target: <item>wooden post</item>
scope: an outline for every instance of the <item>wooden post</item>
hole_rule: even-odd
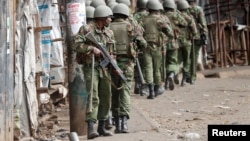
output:
[[[236,59],[234,50],[235,48],[235,36],[233,26],[234,24],[231,11],[231,1],[229,1],[228,4],[228,9],[230,21],[230,37],[229,35],[230,43],[230,51],[233,51],[232,55],[233,61],[233,66],[236,62]]]
[[[1,2],[0,0],[0,15],[1,19],[0,24],[0,45],[1,43],[0,52],[0,78],[1,82],[0,95],[0,138],[1,141],[12,141],[13,139],[13,106],[14,81],[14,56],[13,52],[14,47],[13,44],[14,42],[13,37],[15,36],[13,30],[13,19],[15,18],[13,14],[14,12],[13,8],[14,4],[13,3],[17,1],[2,0]]]
[[[249,31],[250,29],[248,28],[246,31],[246,45],[247,51],[248,65],[250,65],[250,44],[249,39],[250,41],[249,35]],[[246,16],[245,14],[246,20],[245,18],[246,22],[247,27],[249,27],[249,16],[250,16],[249,13],[249,8],[250,0],[247,0],[247,4],[245,4]]]
[[[246,37],[244,29],[243,30],[239,32],[241,32],[241,38],[242,46],[241,50],[243,55],[244,65],[247,65],[248,63],[247,46],[246,48]]]
[[[219,0],[216,0],[216,7],[217,17],[216,32],[217,37],[216,40],[216,66],[218,66],[218,60],[219,62],[218,57],[221,57],[219,55],[219,51],[221,47],[220,41],[219,37],[220,39],[220,11],[219,4]],[[220,61],[222,61],[221,58]]]
[[[85,121],[85,116],[87,99],[87,95],[86,91],[85,82],[82,76],[83,75],[81,69],[81,67],[78,67],[78,65],[75,60],[75,53],[72,51],[71,46],[73,45],[72,41],[73,35],[70,23],[69,24],[70,14],[67,13],[67,40],[66,38],[67,48],[68,73],[69,93],[69,104],[70,124],[70,132],[75,132],[80,136],[86,135],[87,131],[87,125]],[[84,3],[84,0],[79,0],[76,2],[76,0],[67,0],[66,11],[68,11],[68,5],[73,3]]]

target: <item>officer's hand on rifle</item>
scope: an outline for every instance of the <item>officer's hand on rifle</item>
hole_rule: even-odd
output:
[[[93,47],[93,52],[95,56],[100,56],[102,54],[101,50],[96,47]]]
[[[113,73],[116,75],[122,74],[123,72],[121,70],[113,69]]]

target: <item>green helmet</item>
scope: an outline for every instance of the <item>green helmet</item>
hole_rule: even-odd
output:
[[[101,6],[96,7],[94,13],[94,18],[108,17],[109,16],[113,15],[112,11],[108,6],[104,5],[99,5]]]
[[[174,0],[164,0],[163,5],[164,8],[167,8],[176,9],[176,5]]]
[[[95,8],[101,5],[106,5],[105,1],[103,0],[92,0],[92,3],[91,1],[90,6],[94,7]]]
[[[148,0],[137,0],[137,7],[140,8],[146,8],[146,7]]]
[[[188,2],[185,0],[179,0],[177,3],[177,8],[180,10],[184,10],[189,8],[190,7]]]
[[[116,2],[121,3],[123,3],[127,5],[128,6],[132,5],[131,4],[130,0],[116,0]]]
[[[146,6],[146,8],[148,8],[150,10],[163,10],[163,7],[161,3],[157,0],[149,0]]]
[[[129,8],[126,4],[120,3],[118,4],[115,6],[114,6],[113,10],[113,14],[122,14],[128,16],[130,15],[130,9]]]
[[[116,2],[116,0],[106,0],[107,2],[107,4],[111,2]]]
[[[115,2],[110,2],[109,4],[108,2],[108,6],[113,10],[113,8],[119,3]]]
[[[94,14],[95,8],[91,6],[87,6],[86,9],[86,17],[89,18],[94,18]]]
[[[85,6],[90,6],[90,5],[92,1],[91,0],[87,0],[85,3]]]

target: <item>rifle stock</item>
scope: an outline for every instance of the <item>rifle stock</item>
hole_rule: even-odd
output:
[[[194,40],[192,37],[192,41],[191,39],[192,43],[191,50],[192,57],[191,55],[192,59],[191,58],[192,64],[191,62],[192,66],[190,67],[192,67],[191,71],[192,69],[191,74],[194,75],[195,75],[196,68],[196,64],[195,51]]]
[[[135,60],[137,69],[139,76],[141,84],[145,84],[145,80],[143,76],[140,64],[138,57],[136,57]]]
[[[108,52],[95,38],[91,32],[88,33],[84,36],[97,47],[101,50],[102,54],[102,55],[104,59],[105,60],[101,61],[100,65],[103,69],[104,68],[108,65],[110,64],[112,68],[116,71],[123,82],[127,87],[129,90],[130,88],[127,83],[127,79],[122,72],[122,71],[116,63],[114,59],[112,58]]]
[[[203,58],[203,62],[206,66],[208,64],[207,59],[207,38],[205,34],[203,34],[205,33],[201,34],[201,38],[202,50]]]

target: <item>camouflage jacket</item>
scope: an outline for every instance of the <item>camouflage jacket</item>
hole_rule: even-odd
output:
[[[90,25],[84,25],[80,28],[78,33],[74,36],[72,50],[76,52],[78,56],[82,56],[82,59],[83,63],[87,64],[91,64],[92,61],[91,56],[91,55],[93,51],[94,45],[85,38],[85,35],[89,32],[90,32],[94,35],[98,42],[102,44],[107,50],[111,55],[115,55],[116,50],[115,46],[115,42],[114,38],[113,31],[106,27],[100,30],[98,27],[99,26],[95,23],[94,23]],[[96,59],[94,60],[99,61],[102,59],[99,57],[95,57]]]
[[[146,26],[144,20],[148,17],[152,16],[157,18],[157,26],[159,33],[158,41],[159,39],[158,45],[154,44],[148,42],[148,45],[152,48],[150,49],[155,49],[159,47],[161,47],[161,49],[165,47],[166,39],[167,38],[174,38],[174,33],[170,22],[168,18],[169,17],[167,17],[163,15],[158,15],[150,13],[148,15],[144,17],[142,21],[143,21],[142,24],[144,28]],[[149,27],[148,25],[147,27]]]
[[[174,34],[174,36],[172,38],[168,37],[167,48],[167,50],[170,50],[179,48],[178,44],[178,40],[180,32],[180,28],[178,27],[186,27],[187,25],[187,23],[178,10],[174,10],[176,11],[172,11],[164,12],[164,15],[168,17],[170,21],[173,28]]]
[[[147,10],[141,10],[143,11],[138,11],[134,13],[134,19],[141,25],[142,25],[142,21],[143,17],[149,14]]]
[[[188,45],[186,44],[190,45],[191,43],[191,39],[196,36],[197,32],[197,30],[195,22],[192,16],[193,15],[190,15],[186,12],[182,11],[184,12],[181,12],[182,18],[183,16],[186,21],[188,25],[186,26],[188,27],[180,27],[180,34],[179,41],[182,45],[183,46]]]
[[[134,42],[136,35],[137,35],[135,29],[134,25],[129,22],[129,20],[125,20],[121,18],[117,18],[119,19],[114,19],[110,26],[109,26],[111,30],[113,30],[115,38],[115,40],[117,51],[118,58],[120,54],[121,55],[126,55],[128,59],[132,59],[135,57],[136,53],[136,47],[133,42]],[[119,51],[119,47],[121,47],[121,52]],[[121,32],[127,32],[125,36],[124,33]],[[124,45],[125,47],[126,45],[126,49],[124,51]],[[126,30],[122,29],[120,28],[126,28]],[[120,33],[117,33],[118,32]],[[124,35],[121,35],[122,34]],[[124,44],[125,42],[125,45]]]
[[[188,11],[194,18],[197,28],[198,33],[196,34],[195,39],[200,39],[201,32],[202,33],[208,34],[206,33],[208,32],[206,19],[202,8],[200,6],[196,5],[190,5],[190,9],[189,7]]]
[[[146,48],[147,47],[147,43],[145,39],[143,37],[144,29],[141,24],[138,23],[133,16],[134,15],[130,15],[128,18],[128,20],[132,26],[134,30],[133,30],[135,38],[134,39],[135,42],[137,47],[140,49]]]

